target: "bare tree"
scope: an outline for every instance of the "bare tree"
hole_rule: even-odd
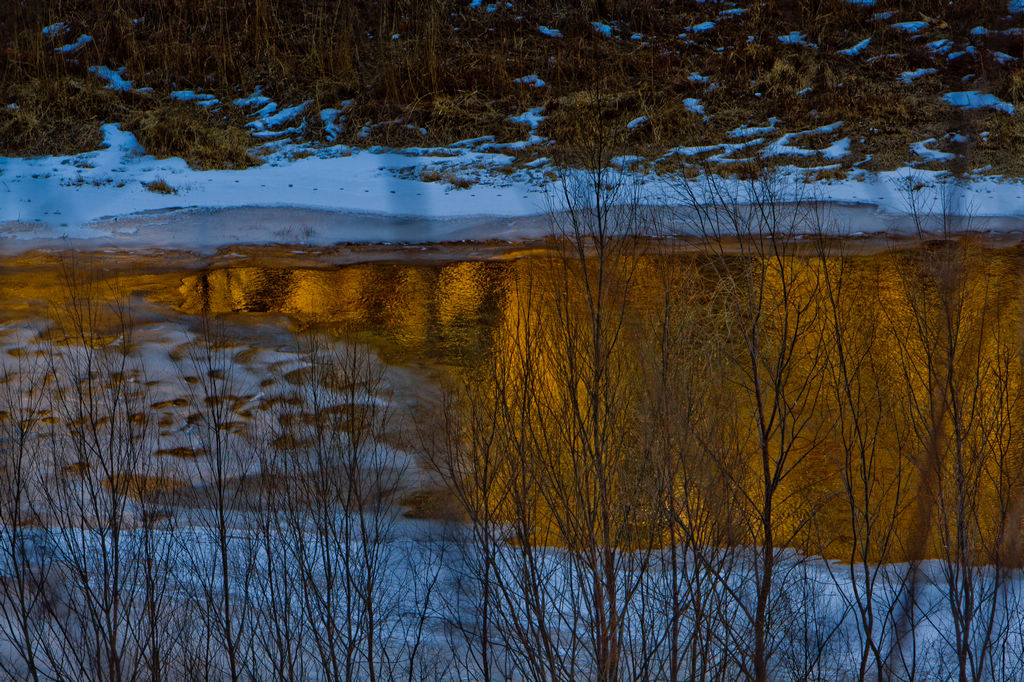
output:
[[[183,378],[183,386],[196,410],[187,434],[193,451],[200,454],[195,461],[196,516],[193,522],[197,542],[187,544],[187,559],[194,581],[194,604],[203,625],[198,651],[194,654],[206,669],[203,676],[226,674],[233,682],[247,677],[250,663],[252,605],[250,587],[254,575],[256,547],[247,533],[246,502],[247,486],[256,461],[242,425],[235,415],[235,402],[229,398],[236,393],[235,370],[230,351],[232,343],[225,327],[205,315],[200,321],[199,337],[187,350],[187,374]]]
[[[3,577],[0,582],[0,632],[12,657],[0,656],[0,670],[10,679],[39,680],[45,673],[45,655],[44,628],[40,621],[45,618],[51,555],[47,550],[46,534],[40,527],[42,495],[40,490],[44,434],[49,376],[40,358],[30,355],[5,361],[0,379],[0,515],[0,554],[3,564]]]
[[[728,434],[705,444],[706,458],[729,478],[734,500],[740,505],[745,542],[753,543],[749,600],[737,591],[736,596],[748,627],[751,645],[736,661],[744,677],[762,682],[775,674],[773,667],[780,634],[782,585],[796,558],[785,548],[795,546],[813,514],[799,482],[801,467],[820,444],[830,425],[817,414],[823,391],[820,299],[821,275],[800,256],[798,236],[821,233],[823,218],[814,204],[789,191],[780,178],[767,171],[737,192],[712,176],[699,188],[686,182],[681,187],[687,205],[683,223],[705,241],[706,255],[720,285],[717,304],[728,313],[720,318],[727,362],[721,380],[732,390],[735,403]]]

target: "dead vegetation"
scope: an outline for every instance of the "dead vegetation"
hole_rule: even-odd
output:
[[[850,153],[840,164],[879,171],[919,160],[908,147],[912,142],[959,133],[969,137],[974,166],[1019,176],[1024,140],[1021,119],[984,108],[959,116],[939,99],[944,92],[975,89],[990,92],[1019,107],[1024,103],[1021,35],[1003,0],[957,2],[880,0],[871,6],[839,0],[712,3],[679,0],[572,3],[561,0],[472,8],[467,0],[327,3],[323,0],[258,0],[252,3],[200,0],[165,5],[147,0],[79,0],[67,3],[17,3],[0,20],[0,35],[6,36],[0,64],[0,154],[33,155],[87,151],[100,145],[99,123],[117,121],[136,135],[146,151],[159,157],[180,156],[197,168],[243,168],[260,162],[250,151],[262,142],[244,126],[251,111],[231,103],[259,88],[282,107],[309,101],[297,137],[323,144],[328,134],[317,112],[326,108],[344,109],[341,129],[334,141],[356,146],[433,146],[490,135],[499,143],[523,138],[523,129],[508,117],[542,105],[546,117],[535,133],[554,142],[518,156],[571,159],[581,142],[578,123],[600,91],[602,116],[641,154],[652,159],[677,146],[728,140],[727,131],[779,117],[778,134],[844,121],[830,141],[850,137]],[[88,69],[96,64],[121,69],[137,90],[119,93]],[[173,100],[168,94],[185,88],[214,96],[221,104],[207,107]],[[921,31],[912,34],[893,27],[897,21],[924,21]],[[904,83],[899,74],[925,67],[937,71]],[[73,52],[54,52],[82,35],[93,38]],[[707,113],[702,117],[684,105],[685,98],[699,99]],[[856,57],[839,53],[868,38],[871,42]],[[798,34],[816,47],[779,41],[779,37]],[[67,30],[43,35],[43,28],[63,21]],[[595,31],[592,21],[606,22],[614,37]],[[546,85],[537,88],[519,79],[535,74]],[[942,39],[952,41],[948,50],[929,48]],[[624,125],[641,117],[648,122],[627,130]],[[541,33],[540,26],[560,31],[560,38]]]

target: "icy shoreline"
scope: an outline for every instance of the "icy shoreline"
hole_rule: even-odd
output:
[[[550,233],[548,213],[561,207],[562,187],[550,163],[514,168],[512,157],[462,144],[447,148],[392,150],[356,150],[345,147],[316,149],[290,144],[267,156],[265,165],[243,170],[193,171],[179,158],[159,160],[146,154],[133,136],[112,123],[104,126],[105,145],[97,151],[71,156],[0,159],[0,249],[7,252],[62,245],[72,248],[178,248],[205,250],[236,243],[287,243],[325,245],[343,242],[373,243],[538,238]],[[1024,229],[1024,182],[976,174],[952,187],[945,172],[906,168],[874,175],[855,169],[843,180],[803,182],[815,169],[784,167],[780,173],[808,197],[832,206],[834,223],[848,233],[906,233],[906,189],[909,179],[915,186],[919,205],[933,211],[944,204],[952,215],[972,215],[972,230],[1008,233]],[[670,213],[685,184],[697,188],[703,180],[636,173],[641,196]],[[738,190],[743,181],[732,179],[724,183]]]

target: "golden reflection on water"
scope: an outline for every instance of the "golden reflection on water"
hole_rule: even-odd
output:
[[[942,529],[956,521],[936,505],[965,486],[977,520],[973,533],[1020,537],[1024,484],[1024,399],[1022,395],[1022,255],[1018,249],[974,250],[967,260],[950,262],[958,285],[946,291],[931,265],[941,254],[922,247],[904,252],[839,259],[793,258],[781,265],[785,273],[768,269],[760,291],[769,302],[781,299],[783,273],[798,285],[785,290],[793,305],[814,321],[794,341],[794,376],[819,380],[813,399],[800,405],[809,435],[795,447],[808,449],[796,473],[781,488],[776,519],[808,550],[848,559],[857,534],[843,488],[849,483],[856,493],[894,491],[874,502],[877,515],[898,517],[900,540],[889,559],[912,554],[938,555]],[[300,328],[329,329],[373,344],[388,362],[478,367],[489,357],[511,373],[530,354],[537,385],[508,384],[515,390],[533,390],[552,401],[538,421],[541,430],[564,429],[564,377],[557,365],[565,339],[552,331],[567,319],[551,307],[560,295],[572,297],[581,292],[551,274],[559,265],[545,255],[508,260],[388,263],[303,267],[220,263],[200,270],[170,269],[160,272],[126,269],[107,273],[108,286],[95,289],[111,301],[117,292],[142,292],[146,298],[186,314],[285,314]],[[658,376],[649,363],[658,357],[656,323],[667,289],[676,294],[674,320],[695,326],[673,336],[671,354],[685,364],[701,354],[729,354],[728,325],[715,329],[721,318],[714,279],[695,255],[677,255],[633,260],[625,310],[628,318],[615,371],[634,374],[614,417],[622,454],[614,484],[647,493],[653,470],[638,463],[637,452],[657,460],[651,424],[673,424],[672,415],[653,415],[638,405]],[[705,440],[732,438],[736,451],[754,457],[749,427],[754,420],[741,373],[712,366],[699,377],[689,370],[669,380],[703,392],[696,426]],[[9,269],[2,283],[6,317],[67,295],[52,267]],[[691,513],[717,516],[723,525],[732,494],[723,479],[704,470],[685,493]],[[870,471],[856,471],[851,438],[868,424],[872,459]],[[837,370],[856,358],[852,386],[861,422],[855,424]],[[623,506],[637,519],[657,506],[633,496]],[[822,282],[842,274],[841,292],[830,303],[822,292]],[[747,531],[730,528],[724,534],[737,541],[759,541]],[[847,357],[828,339],[841,328]],[[564,452],[550,458],[568,472],[573,465]],[[852,467],[861,480],[844,483],[843,466]],[[735,476],[756,493],[756,476]],[[701,346],[704,333],[716,336],[717,348]],[[766,316],[768,335],[783,317]],[[927,534],[926,547],[915,550],[913,538]],[[684,442],[693,434],[681,429],[672,442]],[[511,447],[508,459],[528,457]],[[947,323],[951,313],[959,322],[954,330]],[[898,491],[888,483],[903,481]]]
[[[440,265],[362,264],[329,269],[289,269],[247,266],[215,268],[181,278],[177,308],[190,314],[257,313],[283,313],[293,317],[299,325],[330,329],[368,339],[379,345],[389,360],[402,362],[426,360],[460,363],[467,353],[479,352],[488,346],[492,320],[499,309],[511,265],[506,262],[460,262]]]

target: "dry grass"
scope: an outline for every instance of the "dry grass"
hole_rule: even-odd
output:
[[[0,19],[0,35],[11,36],[0,55],[0,101],[17,107],[0,107],[0,154],[44,154],[84,151],[100,144],[99,123],[119,120],[155,156],[180,156],[199,168],[243,168],[260,162],[249,150],[259,143],[245,127],[247,112],[229,103],[259,86],[282,107],[311,99],[305,118],[307,141],[325,141],[317,111],[351,100],[339,142],[360,146],[441,145],[489,134],[500,142],[523,138],[525,130],[508,119],[530,107],[544,106],[547,117],[537,132],[556,143],[531,153],[573,163],[596,115],[618,134],[614,144],[653,158],[673,147],[726,139],[727,130],[778,116],[783,133],[841,120],[847,125],[827,143],[846,135],[854,142],[854,162],[871,158],[865,168],[892,168],[914,160],[909,143],[970,125],[938,100],[943,91],[983,88],[1024,107],[1024,68],[992,58],[994,50],[1024,57],[1020,35],[970,36],[972,26],[1006,27],[1005,0],[880,0],[872,7],[834,0],[739,3],[750,11],[736,17],[721,17],[718,3],[640,0],[617,3],[613,16],[598,17],[590,5],[559,0],[501,5],[493,12],[469,9],[465,0],[328,3],[324,0],[256,0],[250,3],[202,0],[157,5],[150,0],[78,0],[67,3],[15,3]],[[975,142],[980,164],[1014,173],[1024,155],[1020,118],[977,111],[977,132],[989,131],[988,139]],[[124,76],[153,93],[117,93],[87,69],[96,64],[127,68]],[[926,50],[925,43],[946,38],[977,46],[979,56],[949,61]],[[192,89],[216,96],[224,104],[210,109],[168,98],[177,89]],[[896,31],[889,22],[920,19],[923,12],[930,26],[917,37]],[[52,50],[84,33],[94,40],[69,58]],[[783,44],[776,36],[801,30],[819,49]],[[906,85],[897,78],[902,71],[936,67],[939,72]],[[617,39],[600,37],[589,22],[599,19],[615,24]],[[43,37],[40,29],[59,20],[71,26],[62,38]],[[870,36],[871,46],[856,58],[836,53]],[[702,99],[707,120],[682,105],[687,96]],[[534,73],[548,84],[539,89],[514,81]],[[559,29],[564,37],[551,39],[537,31],[538,24]],[[687,30],[694,24],[714,20],[716,27],[700,34]],[[709,77],[716,89],[689,80],[692,71]],[[649,124],[627,131],[623,126],[641,115]],[[872,21],[875,12],[898,11],[890,21]]]
[[[163,194],[167,195],[172,194],[177,194],[177,189],[171,186],[162,178],[159,178],[150,182],[143,182],[142,184],[146,189],[155,193]]]

